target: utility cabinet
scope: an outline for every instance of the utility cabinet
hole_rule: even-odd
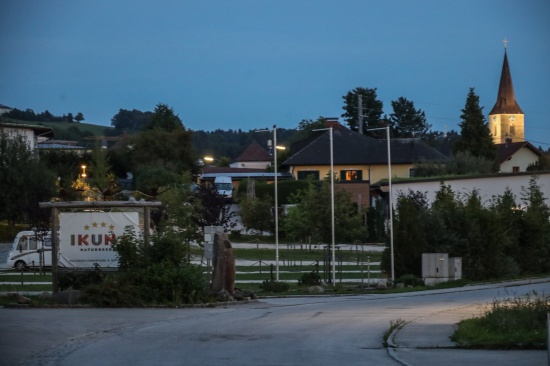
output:
[[[426,285],[432,285],[443,282],[446,282],[450,280],[460,279],[462,276],[462,268],[461,264],[462,262],[460,257],[453,257],[449,258],[448,253],[422,253],[422,276]]]

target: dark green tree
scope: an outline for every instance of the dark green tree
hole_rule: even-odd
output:
[[[396,101],[392,101],[393,113],[390,114],[390,122],[392,137],[403,138],[424,138],[427,134],[431,127],[427,122],[424,111],[414,108],[414,103],[403,97],[399,97]]]
[[[83,114],[80,112],[78,113],[77,114],[74,119],[79,123],[83,121],[85,119]]]
[[[474,93],[474,88],[470,88],[467,98],[465,106],[462,110],[460,126],[461,128],[461,139],[457,142],[453,148],[453,153],[463,152],[467,152],[476,157],[482,157],[493,162],[496,160],[496,150],[489,128],[488,124],[483,113],[483,108],[479,104],[479,97]]]
[[[410,274],[421,277],[422,261],[422,253],[428,252],[428,241],[426,235],[425,220],[428,208],[426,199],[423,193],[409,191],[408,195],[400,195],[398,198],[393,222],[394,226],[394,266],[395,276],[399,277],[403,275]],[[383,264],[386,272],[390,274],[390,248],[386,248],[383,257]]]
[[[116,178],[112,171],[112,168],[109,162],[106,150],[96,146],[92,152],[92,159],[88,169],[89,175],[86,180],[90,188],[98,199],[103,200],[111,200],[120,190],[117,185]]]
[[[343,96],[344,102],[343,108],[345,112],[341,115],[347,121],[349,128],[355,131],[359,131],[358,120],[358,95],[362,95],[362,115],[364,116],[363,121],[363,132],[365,135],[368,128],[373,128],[380,127],[379,125],[380,119],[383,113],[383,102],[377,99],[376,87],[372,89],[368,88],[357,87]]]
[[[538,176],[533,176],[530,180],[528,187],[522,187],[522,201],[526,207],[525,211],[523,215],[520,246],[521,250],[519,259],[519,263],[523,273],[527,274],[547,272],[550,268],[550,209],[546,202],[547,199],[538,185]]]
[[[512,277],[520,274],[520,270],[518,260],[521,254],[520,246],[523,217],[523,211],[518,206],[516,202],[516,198],[508,187],[502,195],[494,196],[489,207],[490,211],[496,214],[498,222],[501,226],[503,237],[504,252],[505,256],[504,261],[505,272],[502,275],[506,277]]]
[[[37,153],[31,149],[25,137],[19,134],[9,134],[0,127],[0,220],[6,220],[12,233],[16,223],[24,223],[30,226],[44,226],[44,222],[48,222],[48,212],[39,208],[39,202],[48,201],[55,195],[55,186],[56,178],[38,158]]]
[[[159,103],[156,107],[152,117],[151,122],[147,128],[150,129],[160,129],[169,132],[180,129],[185,129],[181,120],[174,112],[172,108],[165,104]]]
[[[297,204],[290,208],[284,222],[284,231],[290,237],[305,242],[311,238],[312,242],[332,243],[332,228],[331,221],[332,217],[331,198],[331,189],[328,177],[318,186],[311,181],[307,188],[299,191],[291,195],[291,200]],[[351,195],[347,190],[335,188],[334,202],[335,240],[339,242],[345,242],[357,240],[363,240],[366,236],[366,229],[362,221],[362,214],[351,201]]]
[[[254,230],[260,233],[263,232],[274,232],[274,216],[272,212],[273,205],[272,201],[272,197],[268,195],[265,195],[261,197],[241,197],[239,207],[241,208],[239,213],[243,224],[247,230]]]
[[[149,111],[147,112],[143,112],[135,109],[131,110],[120,109],[118,113],[111,119],[111,125],[120,132],[125,131],[129,134],[145,129],[151,122],[151,120],[153,113]]]

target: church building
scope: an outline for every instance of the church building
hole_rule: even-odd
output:
[[[505,48],[504,58],[498,93],[496,102],[489,115],[489,127],[495,144],[502,144],[508,142],[521,142],[525,140],[524,127],[524,113],[516,101],[506,49],[507,40],[504,40]]]

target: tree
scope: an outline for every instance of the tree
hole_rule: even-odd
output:
[[[529,187],[522,187],[522,201],[526,207],[523,217],[520,240],[521,255],[519,259],[519,263],[523,273],[540,273],[550,271],[550,208],[546,203],[546,198],[537,183],[538,177],[534,176],[530,179]]]
[[[116,181],[116,176],[112,173],[110,164],[109,164],[106,151],[99,147],[95,147],[92,153],[92,157],[91,166],[89,166],[89,177],[87,178],[87,182],[93,194],[102,200],[107,200],[120,191]]]
[[[218,193],[218,191],[214,184],[210,185],[203,184],[199,185],[197,195],[202,207],[198,224],[202,229],[206,226],[223,226],[226,232],[236,226],[236,223],[232,221],[236,214],[234,211],[231,211],[231,204],[226,201],[225,197]]]
[[[300,190],[291,196],[296,205],[291,207],[282,225],[286,234],[290,237],[300,241],[307,242],[310,237],[313,242],[331,243],[332,235],[331,215],[332,211],[331,205],[326,203],[331,202],[331,189],[328,177],[318,187],[311,181],[306,189]],[[363,215],[351,201],[351,194],[346,190],[335,187],[334,200],[335,239],[339,242],[344,242],[364,239],[366,235],[366,230],[362,222]]]
[[[31,226],[45,226],[41,223],[48,221],[48,212],[39,208],[38,202],[47,201],[55,194],[55,184],[56,178],[38,158],[37,154],[30,148],[25,137],[20,134],[8,134],[0,127],[0,220],[6,220],[12,233],[16,223],[25,223]]]
[[[393,113],[390,114],[390,124],[393,137],[409,138],[413,137],[420,138],[424,138],[431,127],[431,125],[427,123],[424,112],[415,108],[413,102],[403,97],[399,97],[398,100],[391,102],[393,109]]]
[[[273,204],[272,201],[272,197],[266,194],[260,198],[258,197],[248,197],[246,196],[240,199],[240,212],[239,212],[243,225],[249,230],[255,230],[260,233],[265,232],[274,232],[274,217],[272,213]]]
[[[421,277],[421,267],[422,253],[427,252],[428,242],[426,235],[425,223],[428,207],[425,193],[409,191],[408,195],[401,194],[398,198],[394,220],[394,238],[396,245],[393,247],[398,248],[394,253],[394,268],[396,277],[409,274]],[[390,260],[390,248],[386,248],[383,257],[383,262],[384,268],[388,274],[391,269]]]
[[[495,161],[496,157],[496,149],[487,123],[483,114],[483,108],[479,106],[479,97],[474,93],[474,88],[470,88],[467,98],[465,106],[462,110],[461,120],[460,124],[461,130],[461,139],[455,145],[453,149],[453,153],[464,152],[468,152],[472,155],[478,157],[482,157],[491,161]]]
[[[154,122],[151,122],[151,126],[157,126],[146,131],[142,131],[126,139],[123,148],[115,154],[115,161],[119,162],[123,159],[129,162],[125,167],[126,171],[134,172],[140,187],[149,187],[153,196],[160,193],[160,187],[170,187],[177,183],[178,177],[188,171],[193,175],[198,174],[197,158],[193,150],[191,132],[187,130],[181,125],[181,121],[177,124],[178,119],[169,107],[160,104],[153,118]],[[160,176],[156,176],[151,172],[157,172]]]
[[[123,131],[130,133],[136,132],[144,129],[150,124],[153,113],[149,111],[147,112],[143,112],[135,109],[131,110],[120,109],[118,113],[111,119],[111,124],[116,130]]]
[[[83,121],[84,119],[85,121],[85,119],[82,113],[80,112],[78,113],[77,114],[74,119],[79,123]]]
[[[347,122],[350,128],[355,131],[359,131],[358,112],[358,95],[362,95],[362,105],[363,123],[362,130],[365,135],[368,128],[375,128],[379,127],[379,122],[383,112],[383,102],[377,99],[376,87],[373,89],[358,87],[343,96],[344,102],[343,108],[345,112],[342,116]]]
[[[179,129],[184,129],[183,123],[178,116],[174,114],[174,110],[165,104],[159,103],[156,107],[152,117],[151,122],[147,127],[147,129],[159,129],[170,132]]]

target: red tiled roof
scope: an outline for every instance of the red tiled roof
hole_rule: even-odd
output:
[[[272,157],[266,150],[255,141],[253,141],[243,152],[240,156],[235,159],[234,162],[243,162],[264,161],[271,161]]]

